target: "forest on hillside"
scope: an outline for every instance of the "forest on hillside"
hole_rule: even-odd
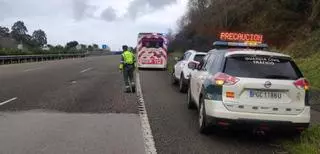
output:
[[[213,41],[217,40],[218,34],[225,31],[234,32],[241,32],[258,33],[264,35],[265,42],[274,47],[281,48],[288,46],[292,42],[307,38],[314,32],[320,29],[320,0],[189,0],[188,5],[188,10],[186,13],[178,22],[179,32],[172,37],[169,47],[170,51],[193,49],[204,51],[210,49]]]

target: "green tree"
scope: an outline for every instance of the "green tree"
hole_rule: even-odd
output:
[[[76,41],[71,41],[67,43],[66,46],[67,49],[75,48],[79,43]]]
[[[32,38],[33,37],[28,34],[24,34],[26,35],[21,35],[21,40],[20,41],[24,42],[22,43],[28,46],[29,47],[34,48],[39,47],[38,43]]]
[[[86,49],[88,47],[84,44],[81,44],[81,49]]]
[[[309,23],[312,27],[313,28],[319,28],[320,26],[320,0],[312,0],[311,11],[310,15],[309,16]]]
[[[56,45],[55,47],[56,49],[60,49],[61,50],[65,48],[61,45]]]
[[[92,45],[89,45],[88,48],[89,51],[92,51],[93,49]]]
[[[46,34],[43,30],[39,29],[39,30],[34,31],[32,35],[32,39],[40,46],[42,46],[46,44],[47,44],[47,38]]]
[[[54,48],[54,50],[58,52],[59,53],[65,52],[64,51],[64,47],[61,45],[56,45]]]
[[[11,33],[12,37],[18,41],[22,41],[26,38],[24,38],[26,35],[28,31],[26,26],[25,25],[23,21],[18,21],[16,22],[15,22],[13,26],[11,28]]]
[[[0,25],[0,37],[7,37],[10,35],[9,31],[10,33],[9,28],[5,27],[1,27]]]
[[[96,49],[100,48],[99,47],[97,44],[93,44],[93,48]]]

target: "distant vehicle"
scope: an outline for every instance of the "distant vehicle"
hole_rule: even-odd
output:
[[[296,64],[288,55],[260,50],[267,47],[267,45],[259,43],[254,44],[245,42],[215,42],[216,49],[209,51],[207,56],[203,58],[199,65],[193,64],[189,64],[189,68],[196,70],[191,73],[190,83],[190,87],[188,91],[188,99],[187,103],[189,108],[195,107],[199,109],[199,129],[201,133],[207,133],[211,125],[232,128],[250,128],[264,131],[273,130],[283,130],[287,131],[291,130],[300,132],[308,127],[310,122],[309,83],[303,76]]]
[[[189,81],[189,77],[192,70],[189,68],[188,67],[188,66],[190,63],[199,64],[202,59],[207,53],[202,52],[198,52],[194,50],[189,50],[184,53],[184,56],[179,59],[177,58],[179,57],[175,57],[175,60],[178,61],[175,65],[173,70],[172,77],[171,75],[173,84],[177,83],[178,81],[179,85],[179,91],[184,93],[187,92],[188,88]]]
[[[137,52],[137,64],[138,68],[153,68],[166,69],[167,65],[167,39],[166,39],[164,34],[158,33],[139,33],[138,36],[138,40],[137,49],[136,54]]]

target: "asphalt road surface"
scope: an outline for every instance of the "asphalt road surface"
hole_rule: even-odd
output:
[[[136,94],[129,94],[123,93],[123,86],[122,77],[117,68],[120,56],[102,56],[100,57],[90,57],[82,59],[73,59],[36,63],[17,64],[0,66],[0,154],[19,154],[23,153],[30,154],[44,153],[97,154],[105,153],[109,154],[140,154],[145,153],[145,147],[139,115]],[[177,88],[170,84],[168,73],[164,71],[150,70],[144,70],[139,72],[143,95],[156,148],[159,154],[199,154],[226,154],[233,153],[242,154],[252,153],[267,154],[276,152],[278,148],[278,140],[290,138],[274,135],[260,136],[255,135],[250,132],[237,132],[225,130],[218,130],[209,136],[201,135],[198,131],[197,112],[186,108],[186,95],[179,93]],[[320,122],[318,112],[312,112],[313,122]]]
[[[118,71],[119,56],[103,56],[99,57],[91,57],[80,59],[72,59],[57,61],[8,65],[0,66],[0,154],[15,154],[59,153],[85,154],[118,153],[139,154],[144,153],[144,145],[138,112],[136,95],[123,93],[122,75]]]
[[[187,109],[186,101],[187,99],[186,94],[182,94],[178,92],[178,87],[172,86],[167,72],[159,71],[146,70],[141,72],[140,73],[141,83],[150,123],[158,153],[165,154],[174,154],[178,153],[189,154],[247,154],[251,153],[268,154],[279,152],[279,140],[291,140],[289,134],[283,135],[275,134],[271,134],[263,136],[259,136],[249,131],[245,132],[239,132],[224,130],[216,130],[209,136],[201,135],[198,131],[198,117],[196,111]],[[319,122],[320,114],[316,111],[312,112],[313,122]]]

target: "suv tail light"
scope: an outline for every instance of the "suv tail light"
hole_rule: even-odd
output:
[[[299,88],[301,88],[305,90],[308,90],[310,86],[309,82],[305,79],[303,78],[296,80],[294,83],[295,86]]]
[[[237,78],[227,74],[219,72],[220,73],[215,74],[213,78],[213,79],[215,83],[215,84],[220,85],[233,85],[240,81],[241,80]]]

